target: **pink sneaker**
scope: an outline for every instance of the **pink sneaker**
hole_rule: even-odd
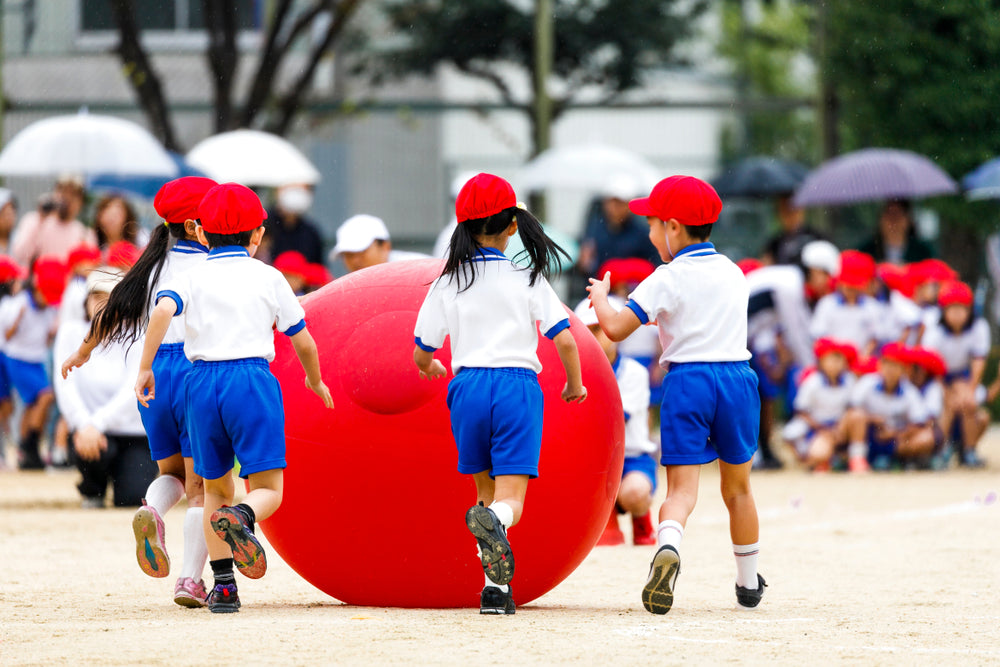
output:
[[[158,512],[143,499],[143,505],[136,512],[132,521],[132,526],[136,541],[136,555],[138,563],[143,572],[152,577],[163,578],[169,576],[170,564],[166,550],[164,535],[164,523]]]
[[[204,607],[207,594],[204,583],[202,580],[196,581],[192,578],[188,577],[182,577],[177,580],[174,593],[174,602],[181,606],[192,608]]]

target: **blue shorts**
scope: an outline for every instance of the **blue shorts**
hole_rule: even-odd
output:
[[[458,450],[458,471],[464,474],[472,474],[489,471],[492,478],[501,475],[527,475],[531,478],[537,477],[542,435],[543,409],[543,394],[534,370],[522,368],[463,368],[449,383],[447,398],[453,434]]]
[[[652,486],[651,493],[655,492],[657,488],[657,462],[650,454],[641,454],[633,457],[625,457],[622,475],[623,480],[627,474],[634,472],[638,472],[647,476]]]
[[[145,408],[139,403],[139,412],[148,438],[151,455],[154,461],[159,461],[179,453],[186,458],[192,457],[190,442],[186,428],[185,379],[192,366],[191,362],[184,356],[183,343],[161,345],[156,354],[152,366],[155,379],[157,398],[149,402],[149,407]]]
[[[196,361],[187,376],[185,389],[188,431],[196,473],[206,479],[217,479],[230,472],[234,464],[234,456],[239,458],[241,467],[240,476],[245,479],[252,473],[286,468],[284,418],[280,385],[271,372],[267,361],[261,357],[222,361]]]
[[[6,356],[0,351],[0,401],[8,400],[11,396],[11,385],[8,373],[6,367]]]
[[[40,394],[51,389],[51,384],[44,363],[40,362],[29,362],[16,359],[3,355],[3,363],[10,387],[17,392],[23,402],[27,405],[35,404]]]
[[[867,460],[871,463],[880,458],[894,458],[897,450],[897,443],[895,439],[880,439],[878,436],[878,430],[875,425],[869,424],[867,431],[868,454]]]
[[[699,362],[671,364],[664,381],[664,395],[661,407],[661,464],[666,465],[688,465],[708,463],[717,459],[735,465],[750,461],[756,450],[759,431],[760,405],[756,376],[746,361],[736,362]]]

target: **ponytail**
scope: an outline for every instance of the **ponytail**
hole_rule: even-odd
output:
[[[546,234],[540,222],[527,210],[515,207],[512,214],[518,223],[518,233],[525,250],[517,256],[527,253],[530,259],[531,272],[529,278],[529,283],[532,287],[541,273],[547,280],[554,271],[558,271],[561,265],[560,254],[568,263],[570,259],[569,254]]]

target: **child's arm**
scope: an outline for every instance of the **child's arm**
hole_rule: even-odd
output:
[[[577,346],[569,329],[563,329],[552,339],[556,346],[557,351],[566,373],[567,381],[562,393],[562,399],[567,402],[581,402],[586,399],[587,391],[582,382],[582,371]]]
[[[418,368],[422,377],[426,379],[432,379],[446,376],[447,370],[442,363],[434,357],[434,352],[425,350],[415,344],[413,356],[414,361]]]
[[[64,361],[61,368],[61,375],[63,379],[67,378],[69,373],[73,368],[80,367],[88,361],[92,352],[97,347],[96,337],[90,334],[88,335],[76,350],[68,357]]]
[[[326,407],[332,409],[334,405],[329,389],[322,380],[317,346],[313,338],[306,328],[302,329],[291,336],[291,342],[306,375],[305,383],[307,387],[320,397]]]
[[[148,401],[155,399],[155,378],[151,367],[157,351],[178,308],[177,302],[171,296],[163,296],[155,306],[150,316],[140,361],[139,372],[135,387],[135,394],[140,404],[148,408]]]
[[[10,327],[4,330],[5,340],[9,340],[17,333],[22,319],[28,306],[23,306],[14,320]]]
[[[615,310],[608,302],[608,294],[610,290],[610,272],[606,272],[605,276],[600,280],[589,278],[590,284],[587,289],[590,293],[591,305],[594,309],[603,332],[612,340],[616,342],[621,342],[639,328],[642,323],[631,308],[623,308],[620,312]]]

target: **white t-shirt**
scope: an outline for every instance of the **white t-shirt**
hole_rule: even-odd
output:
[[[793,356],[796,364],[802,368],[813,365],[815,361],[809,330],[811,314],[805,296],[803,272],[796,266],[776,265],[763,267],[750,273],[746,278],[749,291],[748,332],[750,340],[762,342],[773,338],[780,333],[784,342]],[[761,337],[764,329],[774,329],[773,335]]]
[[[813,420],[824,425],[832,425],[838,422],[848,409],[852,392],[856,379],[854,375],[848,372],[843,373],[836,384],[831,384],[825,375],[817,369],[805,378],[798,388],[794,402],[794,410],[807,415]]]
[[[810,333],[814,339],[829,337],[852,342],[862,354],[870,343],[877,340],[881,326],[880,321],[883,317],[882,310],[874,299],[862,294],[855,304],[849,304],[838,292],[820,298],[815,309],[810,327]]]
[[[862,409],[870,415],[883,418],[890,429],[899,429],[911,424],[922,424],[930,419],[918,390],[906,379],[902,378],[895,392],[885,393],[881,376],[875,372],[863,376],[856,382],[851,397],[851,405]]]
[[[86,278],[79,276],[74,276],[69,282],[64,290],[59,308],[58,318],[60,325],[64,322],[72,320],[75,321],[86,321],[86,313],[85,302],[87,298]]]
[[[916,388],[921,395],[925,409],[930,418],[939,419],[943,411],[944,391],[942,383],[938,380],[932,379],[923,386]]]
[[[923,345],[938,352],[944,360],[949,374],[964,372],[970,368],[972,359],[984,359],[988,356],[990,348],[990,335],[989,326],[984,318],[976,318],[969,328],[957,334],[953,333],[939,321],[925,331],[923,339]]]
[[[433,282],[419,311],[414,333],[417,345],[428,351],[441,348],[447,336],[451,337],[452,369],[456,373],[463,367],[521,367],[540,372],[542,367],[536,355],[538,327],[550,339],[569,326],[567,310],[545,278],[539,274],[533,287],[529,285],[529,271],[517,267],[501,252],[492,248],[482,248],[482,254],[469,262],[469,268],[476,268],[475,281],[461,292],[456,281],[442,276]]]
[[[747,347],[747,318],[748,286],[743,273],[732,261],[716,252],[712,243],[697,243],[680,250],[669,264],[661,265],[630,294],[628,306],[642,322],[656,321],[663,350],[659,363],[665,368],[671,363],[745,361],[751,357]]]
[[[910,340],[921,324],[922,316],[921,309],[910,299],[896,291],[891,290],[887,301],[875,300],[881,311],[878,340],[883,343],[899,341],[906,330],[911,330],[906,340]]]
[[[208,248],[196,242],[180,239],[171,247],[167,254],[159,276],[158,283],[150,290],[154,295],[162,289],[162,285],[168,284],[184,272],[202,263],[207,257],[209,252]],[[185,319],[183,315],[173,318],[163,339],[163,344],[176,344],[184,341],[185,327]]]
[[[647,369],[635,360],[619,354],[613,366],[622,402],[625,419],[625,437],[624,456],[631,457],[654,453],[658,447],[649,439],[648,412],[650,401],[649,376]]]
[[[205,261],[179,274],[157,293],[156,300],[167,297],[177,302],[176,315],[185,314],[184,352],[189,360],[221,361],[248,358],[262,358],[270,362],[275,356],[272,327],[290,336],[305,328],[304,311],[282,274],[276,269],[250,257],[246,249],[237,245],[212,249]]]
[[[41,363],[47,360],[49,333],[53,329],[58,313],[57,308],[49,306],[40,309],[28,290],[23,290],[17,294],[3,300],[0,310],[0,338],[17,321],[20,311],[25,311],[13,336],[5,342],[3,352],[10,358],[33,363]]]

